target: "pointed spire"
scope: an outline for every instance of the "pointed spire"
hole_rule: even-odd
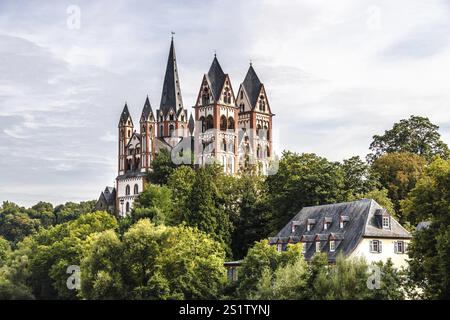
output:
[[[259,79],[252,65],[252,63],[250,63],[250,67],[249,68],[246,76],[243,82],[243,85],[246,92],[250,100],[250,102],[253,108],[255,106],[258,99],[259,94],[261,90],[261,86],[262,84]]]
[[[216,102],[220,99],[220,95],[226,76],[223,71],[221,67],[215,53],[213,61],[209,70],[207,76],[211,85],[211,91]]]
[[[195,124],[194,119],[192,114],[191,112],[188,124],[188,127],[191,134],[192,135],[194,130]]]
[[[173,37],[172,37],[166,70],[164,80],[161,99],[160,109],[165,116],[172,108],[176,112],[183,107],[183,105],[180,87],[176,58]]]
[[[122,112],[121,115],[119,123],[119,125],[125,123],[129,117],[130,118],[131,118],[130,115],[128,108],[126,101]]]
[[[149,115],[153,113],[153,112],[149,99],[148,95],[147,95],[142,112],[142,116],[143,120],[147,119]]]

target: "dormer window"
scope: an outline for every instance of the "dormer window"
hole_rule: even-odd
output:
[[[330,252],[335,252],[336,244],[335,245],[335,240],[330,240],[329,244],[330,246]]]
[[[315,224],[316,223],[315,219],[308,219],[307,222],[307,231],[311,231]]]
[[[291,224],[291,233],[294,233],[299,225],[300,225],[300,222],[298,221],[293,221]]]
[[[389,216],[383,216],[382,221],[383,230],[384,229],[390,229],[390,220]]]
[[[331,225],[332,221],[332,218],[330,217],[325,217],[324,224],[323,230],[324,228],[324,230],[328,230]]]
[[[316,241],[316,252],[320,252],[321,250],[321,246],[320,241]]]
[[[343,229],[345,225],[346,225],[349,220],[349,216],[342,215],[340,218],[340,223],[339,225],[340,229]]]

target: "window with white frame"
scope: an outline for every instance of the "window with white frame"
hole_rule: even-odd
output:
[[[379,240],[371,240],[370,243],[370,252],[375,253],[381,253],[382,251],[382,242]]]
[[[404,241],[396,241],[394,244],[394,249],[395,253],[401,254],[405,253],[405,245]]]
[[[382,218],[382,225],[384,229],[389,229],[390,227],[390,220],[388,216],[386,216]]]
[[[307,243],[302,243],[302,253],[305,254],[307,250]]]
[[[320,241],[316,241],[316,252],[320,252],[321,250],[321,246]]]
[[[277,246],[277,251],[280,252],[281,252],[283,247],[281,243],[278,243]]]
[[[330,252],[335,252],[335,248],[336,248],[335,244],[335,240],[330,240]]]

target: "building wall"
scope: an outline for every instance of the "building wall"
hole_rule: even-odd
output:
[[[406,260],[408,257],[407,253],[395,253],[394,244],[397,241],[404,241],[406,249],[408,247],[410,240],[405,239],[383,238],[363,238],[356,248],[350,255],[350,257],[364,257],[369,264],[373,262],[383,261],[385,262],[390,257],[393,263],[396,268],[404,267],[408,266]],[[370,240],[380,240],[382,243],[382,252],[378,253],[374,253],[370,251]]]
[[[117,211],[119,216],[123,217],[126,215],[126,211],[127,203],[129,204],[129,208],[131,211],[134,202],[138,196],[143,190],[145,181],[143,176],[137,177],[132,177],[124,179],[117,179],[116,187],[117,197],[116,195],[117,201],[116,205]],[[134,194],[134,186],[136,183],[138,186],[138,194]],[[126,187],[128,184],[130,187],[130,195],[126,195]],[[125,201],[124,202],[122,207],[121,200]]]

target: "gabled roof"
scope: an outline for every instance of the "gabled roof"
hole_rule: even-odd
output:
[[[211,87],[212,94],[215,101],[219,101],[221,92],[226,78],[226,74],[223,71],[218,61],[216,56],[214,56],[214,58],[210,68],[207,75],[208,80]]]
[[[172,109],[176,112],[179,108],[183,108],[183,104],[182,99],[177,65],[174,45],[173,38],[172,38],[166,69],[163,86],[160,106],[160,110],[163,112],[164,116]]]
[[[378,203],[370,199],[363,199],[357,201],[309,207],[305,207],[291,219],[291,220],[276,236],[271,238],[271,243],[275,243],[280,239],[285,239],[292,236],[299,236],[302,242],[314,241],[317,239],[324,241],[331,239],[339,240],[339,246],[335,252],[329,252],[329,246],[325,246],[323,250],[328,253],[329,260],[334,260],[339,252],[348,255],[354,250],[363,237],[402,239],[411,239],[411,234],[405,229],[391,216],[390,219],[390,229],[385,229],[378,227],[375,217],[377,210],[385,210]],[[308,260],[314,255],[315,249],[311,247],[305,251],[305,258]],[[340,220],[342,216],[348,217],[348,221],[342,229],[340,227]],[[326,219],[331,221],[330,226],[325,231],[322,224]],[[312,226],[310,231],[307,231],[307,223],[313,221],[317,222]],[[295,221],[297,225],[294,232],[292,232],[292,223]]]
[[[250,102],[252,108],[254,108],[257,102],[261,89],[262,84],[259,79],[252,65],[250,65],[249,69],[245,78],[243,82],[243,86],[249,98]]]
[[[143,108],[141,117],[145,119],[147,119],[150,114],[153,114],[153,112],[148,96],[147,97]]]
[[[102,193],[103,196],[105,200],[108,205],[113,205],[115,200],[115,188],[107,186],[103,192]]]
[[[123,110],[120,117],[119,124],[120,125],[125,123],[129,117],[132,122],[131,117],[128,108],[127,103],[125,103]]]

